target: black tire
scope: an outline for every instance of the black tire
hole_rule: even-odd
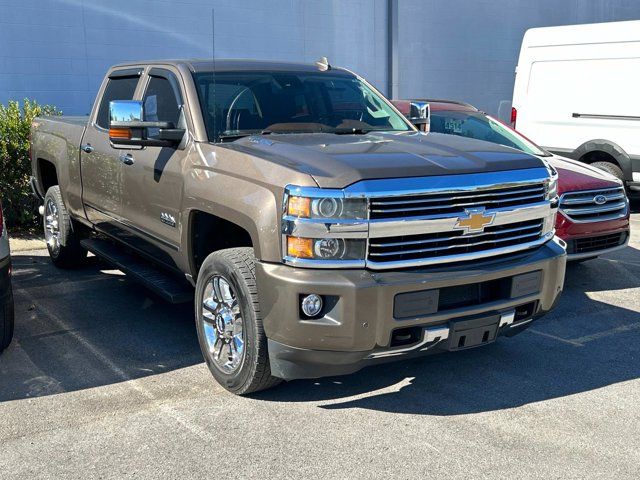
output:
[[[617,178],[624,183],[624,176],[623,172],[619,166],[613,163],[609,162],[595,162],[590,165],[592,166],[605,171],[611,174]]]
[[[214,378],[227,390],[238,395],[244,395],[273,387],[283,381],[271,375],[267,346],[267,339],[263,327],[255,275],[255,260],[253,248],[232,248],[214,252],[207,257],[201,266],[196,287],[195,304],[196,327],[200,346],[206,362]],[[209,348],[205,334],[205,321],[203,317],[203,303],[206,288],[215,276],[224,278],[234,290],[243,320],[244,350],[243,360],[234,372],[229,373],[224,371],[217,365]]]
[[[9,292],[0,306],[0,353],[2,353],[11,343],[13,337],[14,327],[14,305],[11,287],[9,287]]]
[[[72,268],[81,265],[87,257],[87,251],[80,244],[80,238],[69,215],[61,195],[59,186],[52,186],[47,190],[44,200],[44,222],[45,234],[47,227],[47,206],[49,201],[53,202],[57,208],[58,216],[59,244],[55,248],[47,241],[47,248],[52,261],[58,268]]]

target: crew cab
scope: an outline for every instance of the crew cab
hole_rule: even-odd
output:
[[[61,268],[81,264],[88,250],[109,261],[171,302],[195,301],[197,338],[212,375],[228,390],[241,395],[270,387],[281,381],[351,373],[367,365],[423,354],[476,347],[522,331],[556,304],[563,286],[566,256],[563,242],[554,235],[558,201],[557,176],[539,157],[498,145],[450,136],[431,137],[418,131],[378,91],[358,75],[323,61],[305,64],[237,60],[129,62],[108,70],[89,118],[36,118],[32,128],[33,187],[43,198],[45,232],[51,260]]]
[[[10,345],[13,336],[14,326],[14,311],[13,294],[11,282],[11,260],[7,228],[4,221],[2,209],[2,205],[0,203],[0,354]]]
[[[444,100],[427,100],[418,100],[418,104],[428,104],[430,115],[430,132],[462,136],[495,143],[518,149],[544,159],[550,163],[558,172],[558,192],[560,196],[560,206],[556,224],[556,234],[566,242],[569,261],[584,261],[627,246],[630,238],[629,203],[621,181],[605,171],[577,161],[551,154],[508,126],[466,103]]]

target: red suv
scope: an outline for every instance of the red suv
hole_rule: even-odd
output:
[[[458,101],[428,100],[410,100],[421,105],[428,104],[429,118],[429,132],[457,135],[509,146],[543,158],[559,172],[558,187],[560,198],[559,212],[556,223],[556,234],[567,243],[568,260],[587,260],[627,245],[629,240],[629,203],[622,183],[616,178],[608,173],[585,164],[554,155],[544,150],[510,127],[470,105]],[[408,102],[400,101],[396,104],[401,111],[407,107]]]

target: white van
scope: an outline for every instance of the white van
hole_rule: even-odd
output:
[[[517,130],[552,152],[591,164],[608,171],[625,182],[631,194],[640,194],[640,21],[606,23],[529,29],[524,36],[516,72],[511,121]]]

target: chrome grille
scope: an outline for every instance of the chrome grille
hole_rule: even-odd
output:
[[[571,192],[564,193],[560,199],[560,210],[566,217],[575,222],[593,222],[611,220],[625,217],[628,212],[628,202],[623,187],[614,187],[614,188],[594,190]]]
[[[544,201],[545,197],[545,183],[534,183],[497,188],[465,190],[414,195],[372,198],[370,204],[370,218],[374,220],[383,219],[420,217],[462,214],[467,209],[483,207],[490,209],[513,207]]]
[[[371,239],[368,259],[373,262],[390,262],[416,260],[427,257],[436,259],[454,255],[478,253],[504,247],[509,247],[537,241],[541,236],[543,228],[543,219],[534,220],[489,227],[480,233],[465,234],[461,231],[430,233],[417,235],[380,238]]]

